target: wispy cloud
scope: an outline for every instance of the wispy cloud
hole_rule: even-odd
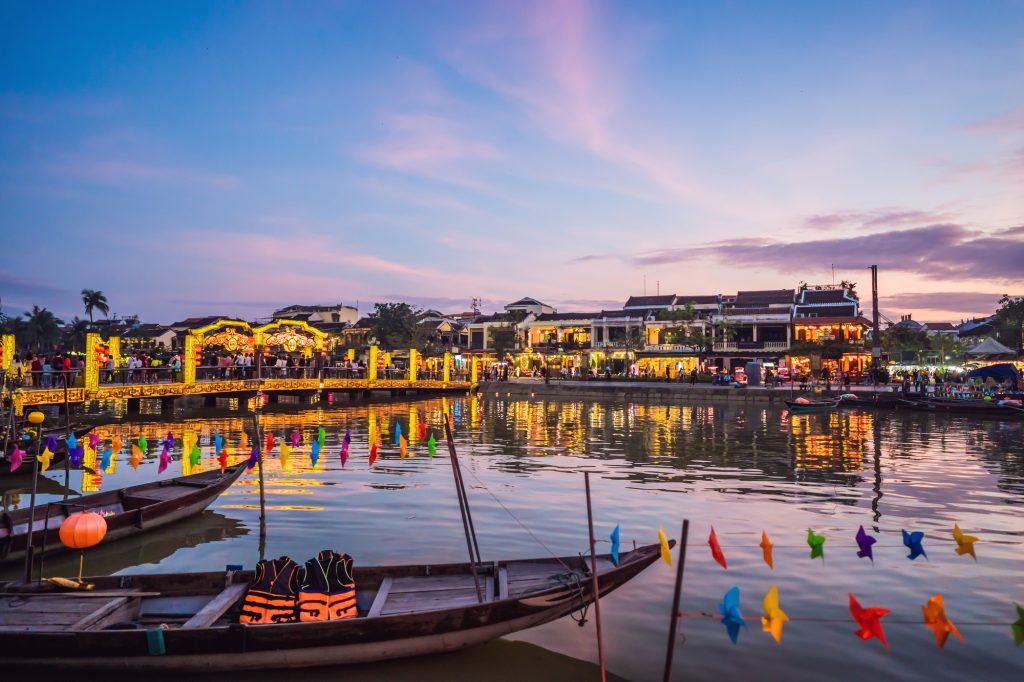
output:
[[[1024,240],[1015,232],[991,234],[956,224],[937,224],[919,228],[881,232],[868,235],[795,242],[784,242],[767,239],[755,240],[731,240],[693,247],[665,249],[644,252],[630,258],[633,263],[639,265],[658,265],[691,262],[709,258],[722,262],[741,263],[786,273],[806,273],[809,264],[831,263],[838,269],[860,269],[870,262],[892,271],[910,272],[929,279],[971,279],[1017,283],[1024,282]]]
[[[989,314],[995,309],[1002,294],[996,293],[965,291],[944,292],[903,293],[879,297],[881,307],[893,310],[909,310],[935,312],[946,314],[953,314],[966,317]]]
[[[1024,132],[1024,105],[1001,114],[974,122],[964,127],[967,132],[981,133],[1009,133]]]
[[[242,182],[234,175],[205,172],[183,166],[159,164],[119,158],[102,158],[72,157],[58,163],[53,169],[59,174],[94,184],[122,187],[143,185],[180,186],[202,187],[213,189],[227,190],[239,187]]]
[[[825,231],[849,228],[863,230],[925,225],[955,221],[957,214],[946,211],[925,211],[909,209],[890,208],[867,211],[840,211],[829,213],[812,215],[804,220],[803,226],[808,229]]]
[[[695,175],[679,163],[679,157],[645,147],[626,138],[616,127],[616,118],[623,110],[631,68],[639,59],[653,32],[646,27],[620,20],[614,27],[605,26],[595,4],[580,0],[557,0],[515,5],[487,15],[470,30],[446,37],[442,53],[459,73],[515,104],[551,138],[562,144],[577,147],[632,174],[639,174],[676,200],[730,206],[724,194],[702,183]]]

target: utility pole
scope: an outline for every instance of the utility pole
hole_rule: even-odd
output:
[[[873,327],[872,340],[872,371],[874,375],[873,382],[877,381],[877,370],[880,369],[881,357],[880,318],[878,296],[877,265],[870,266],[872,282]]]

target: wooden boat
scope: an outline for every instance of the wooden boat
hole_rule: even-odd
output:
[[[9,443],[5,453],[0,454],[0,478],[22,476],[30,479],[33,471],[32,457],[36,455],[36,444],[34,440],[29,443],[22,443],[22,447],[28,452],[18,470],[11,471],[11,464],[8,458],[13,451],[14,443]],[[59,439],[58,446],[50,463],[51,467],[62,464],[67,455],[67,447],[63,435],[63,428],[43,432],[43,442],[50,434],[57,435]],[[93,430],[93,426],[86,426],[73,429],[76,439],[80,440]]]
[[[839,404],[839,399],[829,400],[812,401],[804,403],[793,401],[785,401],[788,408],[791,413],[805,413],[826,412],[836,410]]]
[[[839,407],[871,408],[874,409],[896,409],[900,399],[898,393],[874,393],[857,395],[853,398],[847,397],[840,397]]]
[[[0,666],[41,672],[58,670],[76,674],[110,671],[154,672],[225,671],[294,668],[368,662],[456,650],[559,619],[593,600],[589,565],[574,557],[495,562],[478,568],[484,594],[478,602],[469,564],[419,565],[355,568],[359,617],[344,620],[260,625],[239,625],[238,610],[253,572],[134,575],[89,578],[96,588],[88,593],[59,591],[51,585],[0,584]],[[659,545],[648,545],[621,554],[618,568],[606,554],[597,557],[599,592],[603,596],[627,582],[660,558]],[[152,656],[147,636],[162,637],[165,654]],[[146,631],[160,627],[160,635]]]
[[[993,418],[1016,418],[1024,416],[1024,411],[1016,407],[1007,405],[1001,406],[992,401],[932,398],[924,399],[900,399],[899,403],[900,409],[955,415],[974,416]]]
[[[239,478],[245,469],[244,462],[229,468],[223,473],[218,469],[75,498],[66,502],[52,502],[38,506],[35,511],[32,539],[35,557],[68,551],[59,540],[59,526],[66,517],[74,512],[87,510],[104,513],[108,528],[103,544],[151,530],[201,512],[227,488]],[[28,542],[29,508],[0,513],[0,565],[23,561]]]

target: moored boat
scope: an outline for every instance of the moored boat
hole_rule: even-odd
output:
[[[476,565],[482,588],[478,599],[470,564],[386,566],[355,569],[358,617],[338,620],[250,625],[238,623],[239,609],[253,572],[233,572],[113,576],[87,579],[96,586],[90,592],[63,592],[50,585],[10,583],[0,585],[0,666],[36,671],[161,671],[170,672],[280,669],[368,662],[456,650],[549,622],[583,608],[594,599],[589,563],[577,556],[505,561]],[[661,557],[657,544],[622,553],[617,567],[608,555],[599,555],[595,564],[601,597],[624,584]]]
[[[899,403],[900,409],[956,415],[975,416],[994,418],[1018,418],[1024,416],[1024,410],[1011,405],[1000,405],[994,401],[935,398],[925,398],[923,399],[901,399]]]
[[[32,545],[35,557],[69,550],[59,541],[59,528],[62,521],[70,514],[81,511],[93,511],[103,514],[107,523],[107,531],[103,544],[149,531],[201,512],[228,487],[238,479],[245,469],[245,464],[237,464],[222,473],[219,469],[78,497],[65,502],[51,502],[37,506],[34,513]],[[22,561],[29,543],[28,528],[31,510],[24,508],[0,514],[0,565]]]
[[[839,404],[839,399],[831,400],[808,401],[810,400],[800,401],[799,399],[795,401],[785,401],[790,412],[795,413],[826,412],[836,410]]]
[[[7,477],[17,477],[21,476],[30,478],[33,472],[32,457],[36,456],[37,443],[33,440],[19,442],[20,447],[27,452],[20,466],[16,469],[11,469],[11,462],[9,458],[14,448],[14,442],[9,440],[6,452],[0,454],[0,478]],[[43,430],[43,442],[50,435],[55,435],[59,438],[57,448],[53,453],[50,463],[51,467],[62,463],[67,456],[67,445],[63,435],[64,429],[55,429],[48,431]],[[93,425],[81,427],[77,427],[72,431],[77,439],[80,440],[93,430]]]

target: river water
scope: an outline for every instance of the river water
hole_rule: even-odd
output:
[[[446,449],[431,458],[420,438],[420,421],[441,439],[442,411],[450,406],[481,549],[486,560],[587,552],[583,471],[591,471],[598,551],[608,551],[608,534],[619,524],[624,547],[656,541],[659,526],[676,539],[682,519],[690,519],[682,610],[681,633],[676,643],[676,679],[721,681],[726,679],[847,680],[1024,679],[1024,647],[1015,648],[1010,624],[1015,618],[1014,601],[1024,604],[1024,449],[1022,424],[917,414],[848,411],[818,415],[790,415],[776,408],[518,400],[492,395],[482,397],[326,407],[278,406],[262,415],[260,424],[280,442],[298,430],[303,441],[284,466],[272,451],[265,476],[268,513],[267,556],[289,555],[301,562],[325,546],[350,553],[359,564],[464,562],[466,550]],[[247,474],[200,517],[146,536],[86,552],[86,573],[221,570],[227,563],[253,566],[259,554],[257,475]],[[311,679],[541,679],[594,679],[597,654],[593,619],[582,628],[569,618],[458,654],[312,674]],[[174,462],[164,477],[191,469],[181,458],[183,441],[199,440],[203,468],[217,467],[211,440],[217,432],[235,449],[252,422],[235,411],[210,411],[180,419],[140,418],[103,424],[96,431],[105,441],[118,433],[127,444],[106,474],[71,473],[74,491],[120,488],[156,478],[158,453],[168,430],[175,435]],[[661,679],[675,570],[660,562],[601,602],[607,669],[625,680]],[[883,622],[889,646],[859,639],[847,609],[850,591],[865,605],[891,609]],[[922,622],[921,606],[935,594],[943,595],[948,615],[965,637],[940,650]],[[715,615],[724,592],[738,585],[746,624],[734,646]],[[788,617],[780,646],[761,628],[762,598],[774,583]],[[909,561],[900,530],[924,531],[927,557]],[[977,538],[977,559],[955,553],[953,522]],[[874,562],[856,557],[855,534],[860,526],[877,538]],[[148,457],[136,471],[128,464],[128,443],[142,435],[149,441]],[[714,562],[706,540],[712,523],[729,564],[725,571]],[[824,558],[811,559],[806,529],[826,536]],[[381,458],[368,469],[368,439],[374,429],[382,434]],[[327,443],[315,468],[310,461],[310,443],[323,426]],[[72,573],[77,561],[67,558],[47,561],[47,574]],[[411,442],[406,460],[391,443],[396,423]],[[764,530],[774,544],[774,569],[766,566],[759,545]],[[60,494],[63,473],[49,471],[46,500]],[[341,468],[339,444],[347,428],[351,433],[350,460]],[[24,507],[29,496],[8,493],[4,504]]]

